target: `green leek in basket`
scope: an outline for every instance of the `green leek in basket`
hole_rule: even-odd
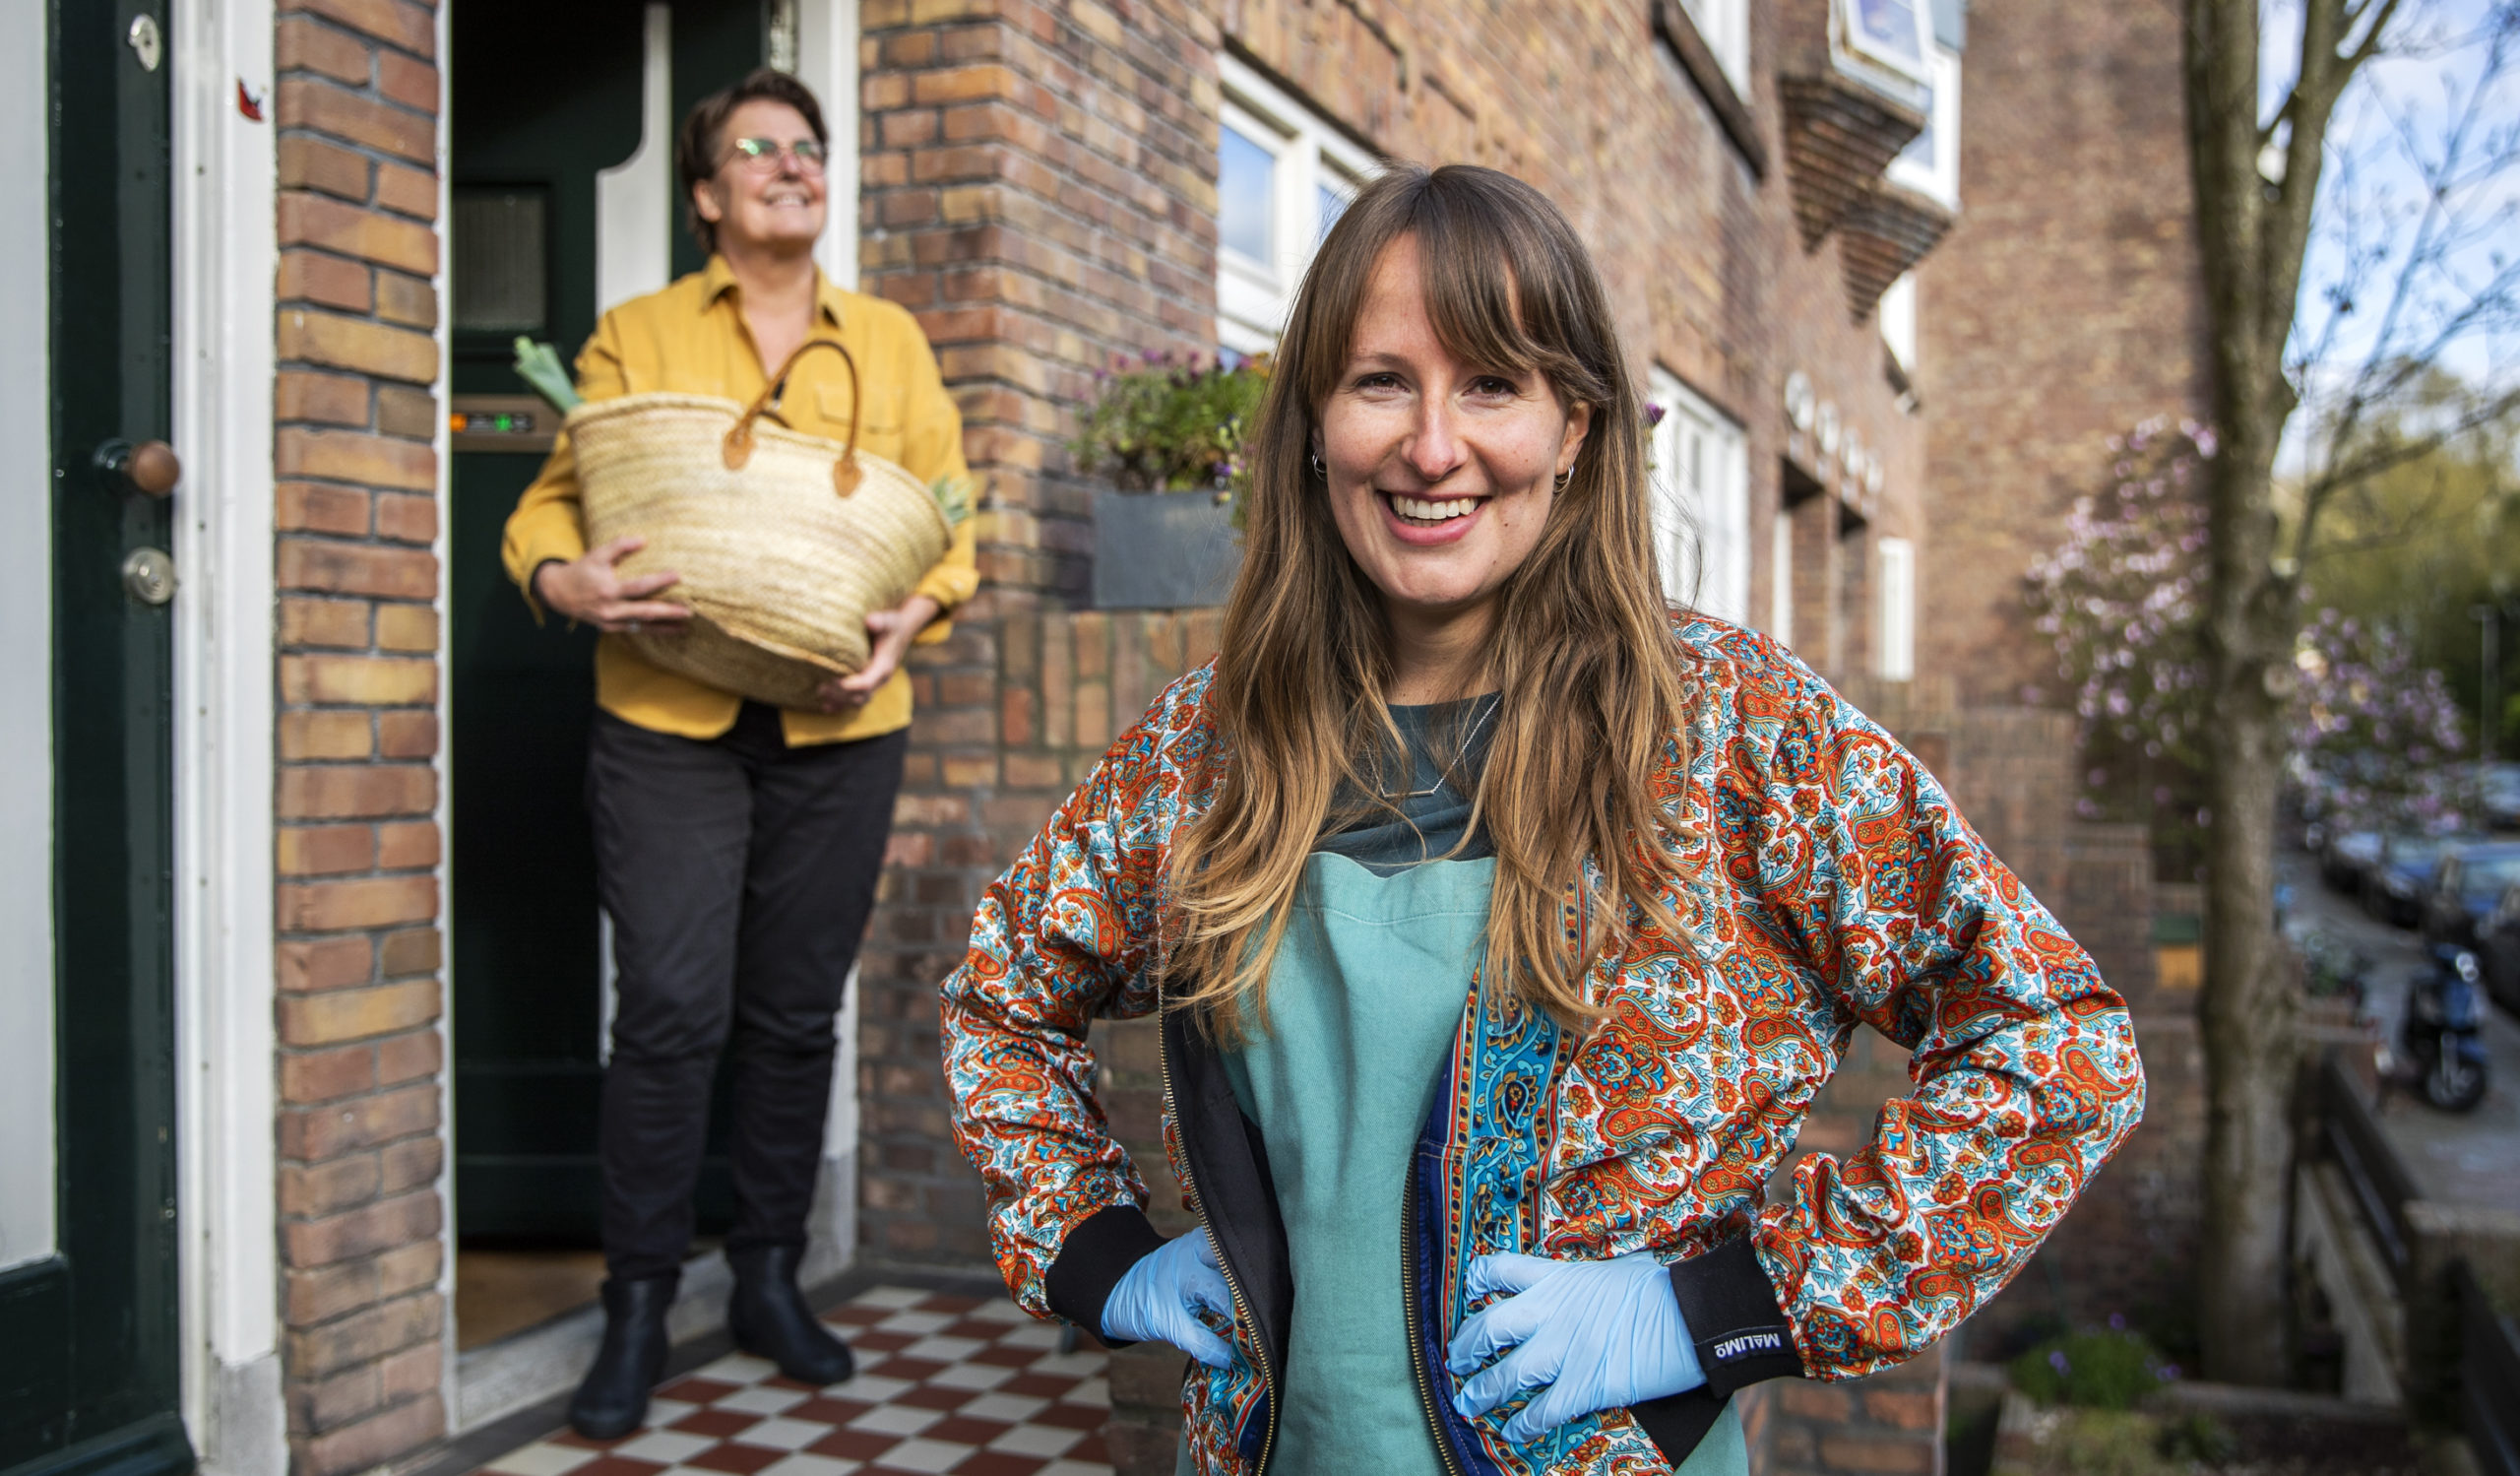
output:
[[[514,340],[514,369],[533,390],[564,416],[582,403],[571,377],[550,345],[536,343],[521,335]]]
[[[514,369],[534,391],[564,416],[584,402],[552,347],[519,335],[514,342]],[[972,478],[948,475],[932,481],[927,488],[950,527],[957,527],[974,516],[976,484]]]

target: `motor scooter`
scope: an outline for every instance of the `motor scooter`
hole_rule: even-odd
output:
[[[2406,1056],[2425,1101],[2446,1112],[2469,1112],[2485,1099],[2489,1085],[2488,1056],[2483,1034],[2484,999],[2476,955],[2455,945],[2439,944],[2431,948],[2432,967],[2413,979],[2399,1029],[2399,1046]]]

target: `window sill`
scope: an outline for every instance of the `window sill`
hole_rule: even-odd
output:
[[[1769,160],[1754,119],[1695,25],[1676,0],[1651,0],[1656,32],[1670,48],[1713,113],[1721,127],[1755,178],[1765,180]]]

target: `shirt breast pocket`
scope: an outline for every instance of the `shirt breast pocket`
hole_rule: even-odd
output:
[[[864,411],[857,429],[857,444],[864,452],[899,463],[906,442],[905,413],[901,391],[878,386],[866,386]],[[850,387],[846,382],[816,384],[816,410],[825,423],[824,433],[835,439],[847,440],[850,417]]]

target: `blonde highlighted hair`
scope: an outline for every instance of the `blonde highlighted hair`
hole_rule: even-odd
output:
[[[1309,460],[1313,427],[1344,372],[1376,265],[1395,240],[1415,239],[1429,321],[1447,351],[1472,365],[1544,377],[1563,406],[1591,406],[1591,427],[1531,553],[1499,589],[1483,666],[1457,695],[1500,694],[1471,818],[1494,846],[1496,867],[1481,977],[1577,1029],[1595,1017],[1583,979],[1596,962],[1626,943],[1631,909],[1670,927],[1665,897],[1679,873],[1680,821],[1656,785],[1672,746],[1685,743],[1683,671],[1655,566],[1643,413],[1595,266],[1562,215],[1538,191],[1493,169],[1450,164],[1433,170],[1401,165],[1365,186],[1329,232],[1296,297],[1252,437],[1244,562],[1227,608],[1219,660],[1204,704],[1217,733],[1214,803],[1174,836],[1167,1001],[1229,1043],[1266,1015],[1267,981],[1308,855],[1324,832],[1356,817],[1331,813],[1340,793],[1381,795],[1395,733],[1385,705],[1392,664],[1381,594],[1350,556]]]

